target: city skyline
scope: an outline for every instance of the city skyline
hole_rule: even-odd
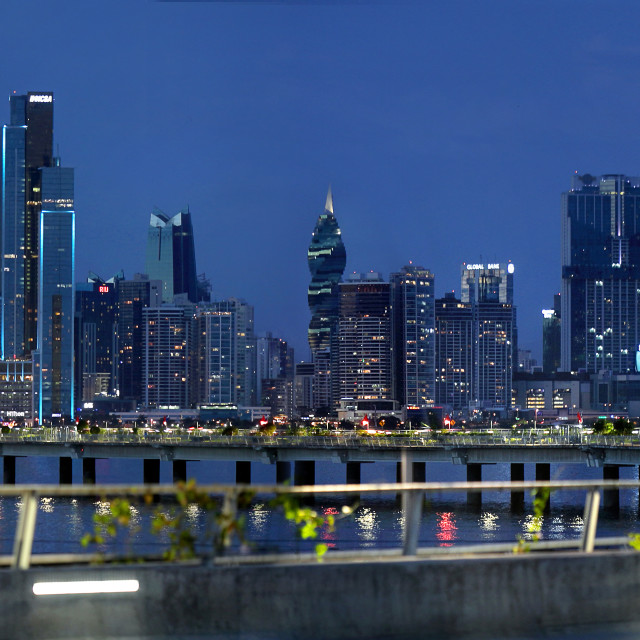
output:
[[[561,289],[559,196],[572,172],[640,174],[631,140],[638,89],[630,80],[640,57],[632,29],[640,9],[625,1],[615,13],[595,4],[583,12],[558,3],[517,4],[498,2],[482,9],[472,2],[455,2],[448,6],[342,3],[299,6],[247,3],[111,3],[89,7],[72,1],[65,12],[37,0],[28,7],[9,1],[2,11],[9,28],[5,45],[14,55],[0,73],[0,93],[52,90],[56,100],[56,126],[64,166],[76,166],[77,280],[89,273],[143,272],[148,215],[156,205],[173,213],[188,204],[193,214],[199,270],[211,278],[214,298],[242,297],[255,307],[257,334],[269,331],[290,341],[300,359],[308,357],[305,249],[330,182],[348,254],[346,272],[376,270],[387,276],[412,260],[435,273],[436,298],[457,287],[460,262],[514,261],[520,344],[541,360],[542,310]],[[57,33],[57,47],[50,47],[50,33]],[[287,300],[286,315],[275,301]]]

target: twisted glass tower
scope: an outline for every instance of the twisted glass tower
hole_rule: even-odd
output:
[[[335,338],[339,307],[338,284],[341,280],[346,264],[346,253],[338,223],[334,215],[331,190],[329,187],[324,212],[318,219],[314,230],[308,252],[308,263],[312,278],[308,290],[308,300],[311,316],[308,333],[309,344],[315,366],[314,393],[314,404],[315,408],[332,406],[335,399],[331,388],[337,386],[332,379],[332,353],[336,354],[337,350],[331,346]]]

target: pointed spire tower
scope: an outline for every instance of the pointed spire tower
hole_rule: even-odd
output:
[[[330,376],[332,355],[332,345],[335,340],[339,309],[338,285],[341,280],[346,264],[346,253],[339,227],[333,211],[333,200],[331,186],[329,186],[324,213],[320,215],[315,226],[308,252],[308,263],[312,278],[308,290],[308,300],[311,316],[308,333],[308,338],[313,360],[316,365],[316,379],[320,370],[324,371],[325,376]],[[314,406],[332,406],[331,380],[327,379],[321,386],[314,381],[314,390],[319,386],[325,390],[321,393],[315,393]]]

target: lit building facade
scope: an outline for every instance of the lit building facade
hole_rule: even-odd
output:
[[[118,394],[121,398],[134,401],[140,404],[144,403],[145,395],[143,377],[143,368],[145,349],[144,341],[145,329],[143,310],[147,307],[155,307],[161,304],[162,284],[160,280],[151,280],[144,274],[135,274],[132,280],[119,280],[117,284],[117,316],[118,328],[117,332],[118,342],[117,348],[118,360],[117,366],[118,378]]]
[[[402,405],[420,408],[431,406],[435,403],[435,311],[434,276],[430,271],[422,267],[411,264],[402,268],[400,272],[391,274],[390,279],[392,328],[393,326],[393,383],[395,399]]]
[[[2,228],[2,275],[0,282],[2,293],[2,357],[7,359],[28,357],[37,346],[38,280],[39,272],[39,229],[42,199],[41,168],[53,166],[53,94],[49,92],[30,92],[25,95],[10,95],[10,123],[3,128]]]
[[[312,276],[308,291],[308,302],[311,313],[308,336],[312,359],[317,368],[314,377],[314,403],[316,408],[333,408],[337,403],[338,388],[335,373],[337,362],[336,330],[339,308],[338,286],[346,265],[346,253],[339,226],[334,214],[331,190],[329,189],[323,214],[318,218],[308,251],[308,265]]]
[[[186,294],[188,301],[195,303],[199,300],[199,289],[196,266],[194,238],[190,211],[186,208],[171,218],[157,208],[151,213],[148,234],[146,257],[146,272],[152,280],[161,280],[163,284],[162,299],[163,303],[173,303],[175,295]]]
[[[605,371],[616,374],[627,374],[636,372],[636,354],[640,341],[640,179],[618,174],[597,176],[576,174],[572,177],[571,190],[562,194],[562,281],[561,368],[565,371],[596,373]]]
[[[77,402],[91,402],[95,396],[114,396],[117,392],[117,307],[117,282],[124,277],[121,273],[106,281],[91,273],[86,282],[76,283],[75,322],[75,397]]]
[[[393,400],[392,377],[391,320],[390,285],[382,280],[377,272],[364,275],[356,274],[350,276],[347,281],[339,285],[340,299],[338,328],[339,362],[338,369],[340,400]]]
[[[462,303],[452,292],[435,301],[435,330],[436,336],[435,357],[436,371],[435,375],[436,403],[457,410],[468,409],[473,399],[474,347],[474,331],[471,305]]]
[[[254,331],[254,311],[252,306],[241,300],[233,298],[221,301],[213,302],[198,310],[195,321],[194,350],[195,376],[197,380],[197,388],[194,400],[195,404],[231,404],[245,406],[255,405],[256,387],[256,343]]]
[[[190,403],[190,393],[191,335],[191,322],[193,314],[189,309],[172,305],[163,305],[156,307],[146,307],[142,311],[145,335],[144,340],[145,347],[144,368],[145,394],[144,405],[148,408],[188,408]]]
[[[74,320],[75,286],[75,222],[74,199],[74,169],[56,166],[41,168],[38,183],[41,189],[41,200],[39,230],[40,239],[39,250],[37,347],[37,375],[35,383],[37,400],[36,411],[40,420],[54,418],[72,418],[74,414]]]
[[[485,264],[464,264],[461,269],[461,299],[457,300],[452,293],[436,302],[436,401],[456,410],[477,409],[503,409],[512,406],[512,386],[514,365],[517,361],[517,337],[516,310],[513,304],[513,263]]]

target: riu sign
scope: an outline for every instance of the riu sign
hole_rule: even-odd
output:
[[[108,293],[109,291],[109,290],[108,286],[99,286],[99,292],[102,293]]]

